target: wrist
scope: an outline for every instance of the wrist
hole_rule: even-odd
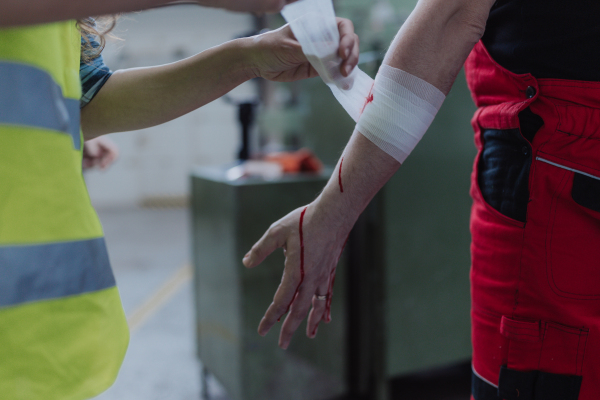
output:
[[[254,37],[248,37],[244,38],[240,38],[232,41],[235,45],[235,50],[242,69],[248,80],[255,78],[260,77],[260,72],[257,66],[257,61],[256,63],[258,48],[257,43]]]
[[[326,187],[324,191],[318,196],[312,204],[315,217],[324,225],[336,231],[345,238],[352,228],[362,211],[362,208],[345,201],[340,194],[330,190]]]

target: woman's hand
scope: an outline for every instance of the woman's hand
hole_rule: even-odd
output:
[[[250,67],[256,77],[261,77],[272,81],[287,82],[318,76],[317,72],[310,64],[303,53],[301,47],[288,24],[279,29],[249,38],[252,42],[251,46]],[[359,49],[359,38],[354,32],[354,26],[350,20],[342,18],[337,18],[337,23],[340,35],[340,42],[338,54],[343,61],[340,66],[340,72],[345,77],[349,75],[358,63]]]
[[[84,143],[82,165],[83,169],[88,169],[98,167],[102,170],[106,169],[110,165],[118,158],[119,152],[117,145],[110,139],[104,136],[89,140]]]
[[[306,335],[311,338],[315,337],[320,320],[330,321],[329,310],[335,276],[335,270],[351,226],[345,228],[330,220],[327,213],[320,212],[319,199],[305,207],[301,207],[274,223],[245,256],[243,262],[246,267],[252,268],[258,265],[277,248],[283,247],[285,257],[285,265],[282,280],[275,294],[274,299],[260,323],[258,330],[259,334],[264,336],[282,316],[288,313],[281,329],[279,344],[283,349],[287,348],[294,333],[306,316],[312,304],[312,309],[309,314]]]

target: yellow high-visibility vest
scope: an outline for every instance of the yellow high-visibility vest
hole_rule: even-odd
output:
[[[79,104],[81,89],[79,76],[80,34],[74,21],[0,29],[0,400],[79,400],[91,398],[108,388],[116,377],[128,345],[129,334],[125,317],[108,258],[101,225],[91,205],[81,170],[82,156]]]

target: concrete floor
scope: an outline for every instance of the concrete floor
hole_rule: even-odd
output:
[[[202,400],[201,365],[196,356],[193,301],[189,249],[188,209],[147,209],[133,208],[129,209],[102,209],[98,210],[103,225],[111,259],[131,331],[130,345],[116,384],[95,399],[99,400]],[[437,371],[432,371],[394,379],[390,383],[390,394],[393,399],[412,400],[469,400],[470,367],[468,362]],[[229,400],[225,391],[213,377],[209,376],[206,389],[210,400]]]
[[[189,239],[186,209],[110,209],[98,211],[104,230],[115,275],[119,286],[123,304],[131,329],[130,345],[118,379],[110,389],[96,398],[96,400],[199,400],[202,392],[200,375],[201,367],[196,355],[191,276],[189,265]],[[227,400],[224,391],[214,379],[209,379],[209,390],[212,400]]]

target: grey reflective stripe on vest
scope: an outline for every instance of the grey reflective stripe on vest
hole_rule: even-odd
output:
[[[104,238],[37,245],[0,246],[0,306],[8,306],[28,302],[62,297],[95,291],[115,286],[115,280],[110,266]]]
[[[70,99],[63,97],[61,88],[53,79],[50,74],[38,68],[29,65],[4,61],[0,61],[0,124],[26,126],[53,130],[67,134],[72,137],[74,148],[78,150],[81,148],[80,133],[80,118],[79,99]]]

